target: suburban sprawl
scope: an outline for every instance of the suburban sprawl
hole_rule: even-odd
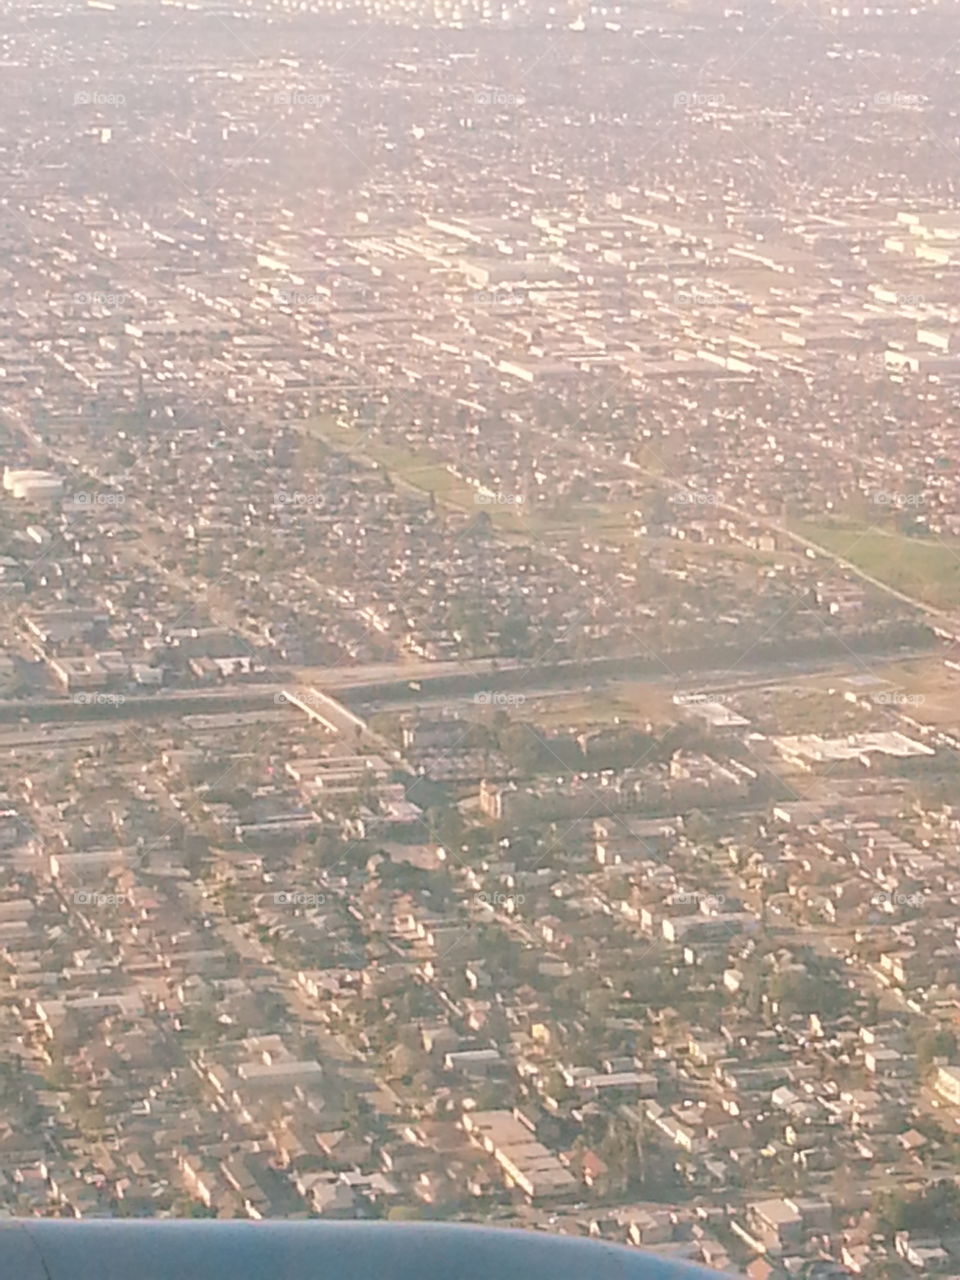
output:
[[[960,1277],[960,59],[953,5],[900,0],[509,4],[504,0],[1,0],[0,32],[0,1215],[451,1220],[597,1237],[759,1280]]]

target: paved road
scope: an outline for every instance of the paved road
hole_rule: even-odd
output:
[[[13,699],[0,700],[0,722],[13,726],[26,719],[34,739],[41,724],[86,722],[92,733],[109,724],[151,718],[257,709],[274,711],[285,704],[284,693],[303,688],[303,683],[295,678],[283,684],[235,685],[215,690],[167,690],[103,704],[76,703],[67,698],[53,700]],[[334,730],[355,741],[358,716],[335,700],[337,693],[357,708],[419,706],[471,702],[475,696],[478,670],[490,675],[490,684],[496,683],[487,663],[430,663],[415,682],[383,675],[393,669],[387,663],[338,669],[336,682],[325,679],[322,669],[312,669],[310,687]],[[550,665],[559,674],[556,684],[543,683],[543,670],[520,664],[501,664],[496,674],[513,673],[510,688],[523,691],[526,697],[569,696],[582,691],[592,680],[612,684],[633,679],[682,693],[724,692],[753,687],[778,686],[798,678],[845,674],[855,666],[852,662],[812,657],[783,663],[759,663],[742,668],[738,678],[727,668],[685,674],[641,673],[607,674],[603,668],[606,661]],[[864,655],[897,663],[937,656],[934,649]],[[437,687],[463,681],[463,688]],[[564,684],[563,671],[569,667],[569,681]]]

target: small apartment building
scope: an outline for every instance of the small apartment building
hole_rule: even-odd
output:
[[[446,1071],[458,1071],[473,1077],[487,1076],[496,1071],[502,1066],[503,1060],[498,1049],[494,1048],[450,1051],[445,1055],[444,1064]]]
[[[796,1205],[792,1200],[782,1198],[755,1202],[748,1209],[748,1222],[751,1232],[761,1243],[765,1251],[772,1254],[781,1254],[801,1245],[803,1237],[803,1217]]]
[[[464,1113],[462,1126],[474,1142],[490,1154],[497,1163],[508,1185],[517,1186],[531,1202],[563,1197],[572,1194],[578,1186],[576,1179],[565,1169],[556,1156],[540,1143],[532,1139],[529,1131],[510,1111],[477,1111]]]
[[[286,1094],[298,1087],[302,1089],[320,1088],[326,1078],[323,1068],[318,1062],[310,1060],[282,1059],[278,1061],[252,1061],[240,1064],[236,1069],[236,1075],[239,1082],[257,1094],[280,1092]]]
[[[960,1067],[952,1066],[939,1066],[934,1081],[934,1087],[939,1096],[952,1105],[960,1107]]]
[[[92,894],[86,899],[77,899],[78,905],[119,905],[121,896],[110,883],[110,877],[124,868],[127,858],[126,850],[119,848],[50,853],[48,865],[51,877],[65,886],[97,885],[99,896]],[[100,893],[100,886],[106,886]]]
[[[71,1014],[87,1020],[114,1017],[133,1019],[144,1014],[143,999],[139,992],[128,989],[122,992],[104,995],[74,996],[68,998],[37,1001],[35,1008],[36,1014],[47,1037],[52,1039]]]
[[[592,1073],[583,1077],[576,1082],[583,1097],[592,1099],[603,1098],[627,1101],[638,1098],[648,1099],[656,1097],[659,1087],[659,1080],[655,1075],[632,1070]]]
[[[110,677],[106,668],[94,657],[75,656],[58,658],[50,660],[50,670],[65,691],[70,692],[95,690],[103,688],[107,685]]]
[[[202,1160],[196,1156],[181,1155],[178,1162],[184,1185],[191,1196],[197,1199],[209,1209],[212,1205],[214,1197],[223,1185],[223,1181],[216,1171],[206,1167]]]

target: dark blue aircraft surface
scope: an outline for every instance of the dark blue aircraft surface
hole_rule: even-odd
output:
[[[462,1226],[366,1223],[266,1222],[23,1219],[0,1222],[0,1280],[373,1280],[707,1280],[716,1273],[656,1258],[624,1247],[533,1232]]]

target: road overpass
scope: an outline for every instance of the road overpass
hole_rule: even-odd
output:
[[[358,742],[370,733],[366,722],[329,695],[313,686],[294,686],[285,688],[279,696],[277,701],[283,701],[306,714],[311,721],[319,724],[329,732]]]

